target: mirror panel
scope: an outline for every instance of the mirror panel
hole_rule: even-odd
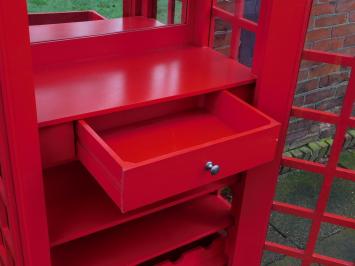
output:
[[[27,0],[31,38],[31,42],[37,42],[62,39],[97,35],[123,31],[135,30],[145,28],[159,27],[184,24],[186,20],[187,6],[187,0]]]

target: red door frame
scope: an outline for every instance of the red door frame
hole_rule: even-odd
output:
[[[25,1],[0,1],[0,88],[0,133],[1,143],[0,148],[2,175],[0,188],[4,217],[8,217],[7,221],[3,221],[1,225],[1,232],[8,232],[8,235],[3,235],[4,242],[2,246],[8,265],[14,265],[15,261],[17,266],[25,265],[34,266],[50,265],[49,241],[48,237],[43,185],[36,111],[33,81],[27,10]]]
[[[338,116],[302,108],[291,107],[297,81],[298,71],[303,52],[304,58],[317,61],[355,66],[354,57],[303,50],[312,0],[287,1],[283,0],[263,0],[259,24],[245,19],[241,11],[231,14],[217,7],[215,1],[195,0],[193,12],[196,17],[192,20],[195,27],[193,31],[195,45],[212,45],[212,37],[214,30],[213,18],[219,17],[231,23],[233,27],[232,47],[230,56],[235,59],[238,53],[240,32],[242,28],[257,33],[257,40],[253,70],[258,77],[254,103],[261,110],[284,124],[279,141],[278,155],[273,162],[247,172],[234,188],[235,200],[233,206],[235,217],[235,226],[232,231],[229,248],[230,256],[230,265],[260,265],[263,248],[303,259],[303,266],[315,262],[336,265],[354,265],[350,263],[314,254],[314,249],[321,222],[329,222],[354,228],[355,220],[338,216],[324,212],[334,176],[355,181],[355,172],[337,168],[337,162],[347,126],[355,127],[355,119],[350,117],[355,95],[354,72],[352,75],[342,114]],[[5,253],[10,266],[16,259],[16,265],[50,266],[49,246],[43,188],[33,83],[32,76],[31,53],[29,39],[26,2],[22,0],[2,1],[0,3],[0,42],[1,86],[0,135],[2,143],[1,148],[2,181],[0,189],[2,202],[10,227],[5,218],[1,220],[4,242],[0,247],[0,253]],[[337,124],[337,131],[329,164],[325,166],[290,158],[281,158],[290,114],[294,116]],[[273,201],[273,197],[281,161],[286,166],[305,169],[326,175],[318,205],[315,211]],[[294,249],[265,241],[270,211],[273,210],[313,219],[309,242],[305,251]],[[125,1],[124,16],[141,14],[140,2]],[[199,14],[199,10],[204,14],[210,13],[211,17]],[[287,36],[284,41],[280,42],[280,36]],[[239,0],[239,6],[243,7],[243,0]]]

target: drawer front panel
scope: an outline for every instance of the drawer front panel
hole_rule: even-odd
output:
[[[122,178],[122,211],[129,211],[200,186],[210,183],[222,178],[230,176],[254,167],[272,160],[274,156],[278,133],[278,125],[271,128],[240,137],[185,153],[124,171]],[[205,169],[205,165],[209,160],[220,166],[220,172],[216,175],[212,175],[209,171]]]

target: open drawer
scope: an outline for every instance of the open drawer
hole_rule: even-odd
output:
[[[254,167],[272,160],[274,156],[279,130],[279,124],[273,120],[227,91],[223,91],[152,106],[130,110],[91,119],[79,121],[77,125],[77,139],[78,157],[112,199],[120,208],[123,213],[158,201]]]

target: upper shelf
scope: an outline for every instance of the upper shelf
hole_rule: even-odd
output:
[[[84,21],[64,23],[53,24],[37,25],[30,26],[29,30],[30,32],[30,39],[32,43],[39,42],[77,38],[89,36],[101,35],[137,29],[164,26],[164,24],[154,19],[141,16],[137,16],[133,17],[129,17],[106,20],[100,20]]]
[[[204,48],[188,46],[178,48],[163,50],[128,57],[117,57],[103,58],[87,61],[48,66],[35,69],[35,80],[38,120],[40,127],[74,120],[115,111],[148,105],[154,102],[160,102],[234,87],[255,82],[255,77],[248,68],[231,59],[225,57],[209,48]]]

